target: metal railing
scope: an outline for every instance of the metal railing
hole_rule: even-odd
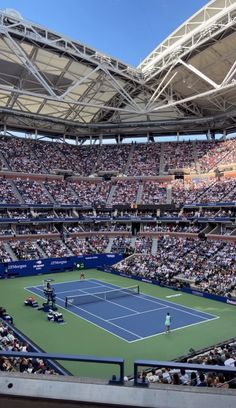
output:
[[[138,386],[143,385],[149,386],[147,385],[149,384],[145,382],[139,378],[139,367],[154,368],[164,368],[179,369],[184,368],[185,370],[203,372],[211,372],[235,375],[236,377],[236,367],[230,367],[215,365],[207,365],[197,364],[181,363],[166,361],[144,360],[135,360],[134,363],[134,385]]]
[[[36,352],[32,352],[8,351],[4,350],[0,352],[0,356],[8,357],[12,358],[19,357],[31,358],[47,360],[71,361],[76,362],[106,364],[119,366],[119,378],[114,378],[110,383],[119,385],[123,384],[124,380],[124,359],[116,357],[98,357],[86,355],[72,355],[66,354],[50,353]]]

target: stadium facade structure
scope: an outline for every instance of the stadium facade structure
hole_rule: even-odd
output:
[[[165,40],[136,68],[130,66],[112,57],[106,55],[92,48],[26,20],[17,12],[10,10],[0,12],[0,125],[5,135],[9,129],[36,135],[47,135],[64,139],[74,139],[77,144],[82,144],[89,139],[91,143],[108,138],[116,138],[117,142],[122,142],[124,137],[147,136],[150,141],[156,136],[186,134],[206,134],[209,138],[218,133],[227,134],[235,131],[236,75],[235,43],[236,39],[236,0],[212,0],[182,25]]]
[[[236,109],[235,79],[236,75],[235,43],[236,13],[236,0],[213,0],[181,26],[147,57],[137,69],[84,45],[25,20],[15,11],[0,12],[0,129],[5,136],[11,131],[22,131],[40,140],[46,136],[59,141],[73,140],[79,145],[89,140],[91,144],[104,139],[114,138],[120,144],[124,138],[145,136],[151,141],[160,135],[205,134],[210,138],[219,132],[224,136],[235,131]],[[201,388],[195,391],[160,385],[155,389],[124,387],[115,390],[107,385],[79,383],[70,377],[65,379],[27,378],[22,375],[5,373],[1,376],[0,399],[7,408],[11,408],[20,400],[19,405],[29,402],[33,406],[53,406],[59,401],[61,406],[69,407],[75,402],[81,406],[112,406],[137,406],[182,407],[184,400],[188,400],[188,406],[194,408],[200,406],[217,407],[233,407],[235,395],[229,390],[208,389],[206,393]],[[5,171],[6,180],[12,177],[11,171]],[[22,204],[24,213],[32,206]],[[72,404],[68,399],[69,388]],[[29,175],[21,174],[22,180]],[[1,209],[4,216],[5,204]],[[235,231],[232,224],[232,236]],[[54,211],[56,206],[52,203]]]

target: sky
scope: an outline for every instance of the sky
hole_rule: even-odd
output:
[[[24,19],[26,19],[78,41],[133,66],[138,66],[145,57],[151,52],[177,28],[202,7],[209,2],[206,0],[65,0],[2,0],[0,3],[1,10],[14,9],[21,13]]]

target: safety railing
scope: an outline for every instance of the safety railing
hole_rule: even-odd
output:
[[[207,365],[197,364],[181,363],[166,361],[144,360],[135,360],[134,363],[134,374],[133,378],[134,382],[134,385],[139,386],[148,386],[148,382],[145,382],[145,378],[139,378],[139,370],[141,367],[146,369],[155,368],[167,368],[179,370],[182,368],[189,371],[207,372],[211,372],[227,374],[232,374],[236,376],[236,367],[230,367],[215,365]]]
[[[35,352],[31,352],[9,351],[4,350],[0,352],[0,357],[3,356],[13,358],[17,357],[34,358],[41,359],[46,361],[51,360],[68,361],[88,363],[107,364],[112,365],[119,366],[119,377],[114,378],[109,382],[112,384],[116,384],[118,385],[123,384],[124,378],[124,359],[120,358],[111,357],[100,357],[85,355],[73,355],[63,354],[51,353]]]

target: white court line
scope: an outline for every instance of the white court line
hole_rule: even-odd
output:
[[[110,300],[104,300],[107,302],[117,306],[124,309],[129,310],[133,312],[133,315],[139,314],[140,313],[136,310],[134,310],[130,308],[119,304]],[[107,321],[109,321],[108,319]]]
[[[208,319],[210,318],[205,316],[206,317],[204,317],[197,314],[182,310],[178,308],[174,307],[172,308],[175,310],[180,311],[187,314],[197,317],[200,319],[206,320],[210,320],[212,319]],[[194,310],[193,308],[192,310]],[[217,317],[216,315],[215,317]]]
[[[125,331],[130,334],[134,335],[135,337],[139,337],[141,339],[142,337],[128,330],[121,327],[120,326],[113,323],[111,323],[107,320],[100,317],[93,313],[88,311],[80,306],[74,305],[72,306],[79,309],[80,309],[89,314],[97,318],[98,319],[110,324],[120,329],[121,330]],[[113,332],[107,331],[111,334],[113,334]],[[58,299],[62,301],[64,300],[60,298],[59,298]],[[97,327],[99,327],[103,329],[103,327],[99,326]],[[90,322],[89,320],[85,319],[86,320]],[[68,310],[67,308],[66,310]],[[79,316],[80,318],[80,315]]]
[[[95,297],[101,301],[109,302],[110,303],[120,307],[131,311],[135,313],[136,314],[140,313],[136,310],[134,310],[128,307],[120,305],[117,303],[109,299],[106,299],[100,298],[96,296],[96,293],[86,293],[85,291],[84,295],[90,295]],[[132,294],[130,294],[133,296],[136,296]],[[96,292],[99,293],[101,292]],[[106,293],[105,291],[104,293]],[[90,303],[89,301],[88,303]],[[109,321],[108,319],[107,321]]]
[[[65,281],[54,283],[53,286],[64,284],[71,283],[79,282],[83,282],[95,280],[97,279],[89,278],[87,279],[86,279],[82,281],[80,279],[68,281]],[[28,290],[30,288],[38,288],[40,286],[45,286],[42,284],[37,284],[39,285],[24,287],[25,290]],[[50,278],[45,278],[48,279]]]
[[[219,316],[214,317],[214,318],[203,321],[197,322],[198,323],[193,323],[188,325],[176,328],[171,330],[170,335],[174,331],[185,329],[189,327],[201,324],[218,319],[219,319]],[[141,339],[132,340],[128,343],[133,343],[141,340],[145,340],[150,338],[159,336],[160,335],[166,334],[166,332],[164,330],[163,332],[154,334],[149,336],[144,337]],[[169,336],[169,334],[166,335]]]
[[[87,278],[89,279],[81,280],[75,280],[60,282],[54,283],[53,286],[61,285],[65,285],[68,283],[77,283],[90,281],[94,281],[95,285],[96,286],[93,286],[85,288],[86,289],[90,289],[95,288],[99,286],[105,286],[103,287],[111,289],[110,287],[111,285],[114,289],[116,288],[120,288],[118,285],[106,284],[105,280],[103,285],[95,278]],[[23,289],[27,290],[31,288],[39,288],[39,286],[45,287],[44,286],[43,284],[39,284],[34,286],[28,286],[23,288]],[[68,291],[63,291],[65,292],[56,292],[59,293],[65,293]],[[74,290],[82,290],[78,288]],[[69,292],[71,291],[69,290],[68,290]],[[74,291],[73,289],[72,291]]]
[[[210,313],[207,313],[197,309],[194,309],[190,307],[183,305],[180,306],[184,308],[184,309],[193,310],[191,311],[196,310],[196,311],[209,316],[212,316],[212,318],[206,317],[201,316],[197,314],[183,310],[180,308],[176,307],[176,303],[167,300],[156,298],[153,296],[145,294],[143,294],[138,295],[138,296],[145,300],[149,301],[153,303],[158,304],[164,308],[164,309],[168,307],[166,304],[158,302],[158,300],[160,300],[164,302],[169,304],[173,309],[184,313],[192,315],[201,319],[202,319],[202,321],[184,326],[171,330],[173,331],[180,330],[185,328],[199,324],[200,324],[214,320],[219,318],[219,316],[214,315]],[[147,339],[161,334],[163,333],[158,333],[160,334],[156,334],[149,336],[141,338],[143,339]],[[139,339],[135,340],[130,341],[130,343],[136,342],[141,340]],[[101,280],[101,282],[105,282],[103,281]],[[151,297],[152,299],[149,298]]]
[[[80,289],[78,290],[81,292],[85,292],[82,294],[92,295],[96,296],[96,294],[107,293],[111,291],[106,290],[108,291],[102,291],[101,293],[100,288],[99,286],[99,292],[87,292],[87,290],[88,288]],[[89,289],[94,289],[94,287],[92,287]],[[106,288],[105,285],[104,288]],[[116,290],[115,288],[114,290]]]
[[[36,295],[38,294],[30,290],[31,287],[27,287],[29,288],[25,287],[24,289],[35,294]],[[37,286],[33,287],[36,288],[38,291],[43,292],[44,292],[44,290]],[[45,296],[44,297],[45,299]]]
[[[161,306],[165,306],[165,304],[158,302],[159,300],[163,302],[168,303],[175,309],[175,305],[177,304],[167,300],[154,297],[154,296],[142,293],[140,293],[139,296],[140,297],[144,299],[154,303],[156,304],[160,304]],[[183,305],[178,305],[181,306],[184,308],[191,310],[195,310],[199,312],[204,314],[208,314],[209,316],[213,316],[213,318],[211,319],[208,318],[208,320],[213,320],[214,318],[218,318],[219,316],[214,315],[210,313],[207,313],[203,311],[193,308]],[[106,282],[100,279],[98,279],[102,282],[106,283]],[[183,311],[180,309],[176,308],[176,310]],[[148,297],[148,299],[144,298],[147,297]],[[153,298],[155,300],[152,300]],[[96,280],[95,278],[94,280]],[[152,299],[150,299],[151,297]],[[158,301],[155,301],[156,300]]]
[[[115,302],[110,299],[106,299],[100,298],[97,296],[96,295],[102,292],[86,293],[85,291],[84,295],[90,295],[95,297],[99,299],[101,300],[99,301],[103,301],[111,303],[114,305],[121,307],[124,309],[130,310],[130,311],[135,313],[133,314],[137,314],[139,313],[138,310],[131,309],[131,308],[126,306],[120,305],[121,304]],[[139,296],[134,294],[130,293],[132,294],[129,294],[129,296]],[[119,297],[118,299],[123,299]],[[84,292],[82,289],[81,292]],[[105,291],[104,293],[106,293]],[[81,296],[83,296],[82,294]],[[109,321],[108,319],[107,321]]]
[[[81,280],[75,280],[77,281],[73,281],[59,282],[55,284],[53,284],[53,287],[57,285],[65,284],[70,283],[81,282]],[[83,290],[78,288],[73,290],[60,291],[55,294],[60,294],[70,292],[81,291]],[[43,290],[39,288],[41,287],[39,286],[45,287],[41,284],[39,285],[24,287],[25,290],[27,290],[31,288],[36,288],[40,290]],[[96,282],[95,286],[91,286],[84,289],[93,289],[97,287],[98,286],[104,286],[106,288],[108,287],[105,285],[98,285]],[[92,279],[87,279],[87,281],[90,281],[94,279]],[[84,280],[83,281],[84,283]]]
[[[89,289],[95,289],[97,285],[96,286],[92,286],[84,288],[84,290],[79,288],[73,290],[69,290],[56,292],[56,294],[61,294],[69,292],[69,293],[72,292],[77,292],[79,291],[84,292],[88,290]],[[87,292],[86,294],[92,294],[91,292]],[[106,288],[106,286],[103,287]],[[95,295],[95,292],[94,293]]]
[[[208,320],[213,320],[215,318],[220,317],[209,313],[204,312],[197,309],[193,309],[193,308],[182,305],[180,306],[184,308],[184,309],[195,310],[203,314],[208,314],[208,316],[213,316],[213,318],[211,319],[208,318],[210,317],[204,317],[199,315],[195,313],[189,312],[185,310],[181,310],[181,308],[176,307],[176,303],[174,303],[170,301],[162,299],[156,298],[153,296],[140,293],[142,294],[137,295],[140,299],[140,297],[145,300],[153,303],[158,304],[164,308],[167,307],[166,304],[160,302],[159,300],[161,300],[163,302],[170,304],[173,309],[199,318],[207,321]],[[101,285],[98,281],[98,285],[105,286],[107,285]],[[101,280],[100,279],[101,282],[106,283],[105,281]],[[148,299],[144,298],[147,296],[149,298]],[[151,297],[153,299],[149,299]],[[95,279],[94,279],[95,281],[97,280]]]
[[[196,314],[179,309],[181,308],[176,307],[176,303],[170,302],[172,301],[162,300],[163,301],[171,305],[170,307],[176,310],[180,311],[184,313],[191,314],[200,318],[204,318]],[[214,314],[204,312],[200,310],[196,309],[183,305],[178,305],[180,306],[187,309],[192,310],[196,310],[198,312],[209,315],[209,316],[213,316],[213,318],[218,317],[220,316],[212,315]],[[145,299],[145,297],[146,296],[150,297],[148,296],[150,295],[142,294],[141,293],[141,297]],[[150,302],[157,303],[159,303],[152,300],[151,299]],[[153,299],[155,299],[155,297],[151,296]],[[164,306],[164,304],[160,304],[163,306]],[[212,320],[208,318],[206,318],[209,320]],[[146,300],[150,300],[149,299],[146,299]]]
[[[151,296],[141,293],[139,295],[139,298],[144,299],[142,300],[149,301],[151,303],[153,303],[157,305],[164,306],[169,307],[167,306],[163,303],[160,302],[163,301],[165,302],[166,301],[152,296]],[[150,296],[152,299],[149,298]],[[155,300],[152,300],[153,298]],[[148,297],[147,299],[146,296]],[[166,302],[168,302],[167,300]]]
[[[56,292],[56,295],[59,294],[69,293],[76,292],[80,291],[80,289],[69,290],[69,289],[65,291]]]
[[[105,299],[101,299],[101,301],[105,300],[105,301],[120,307],[127,310],[133,311],[133,314],[138,314],[139,312],[130,308],[120,305],[110,300]],[[96,295],[96,293],[86,293],[86,292],[81,289],[80,291],[83,292],[85,292],[84,294],[87,295]],[[44,292],[45,291],[37,286],[34,287],[30,287],[33,288],[37,288],[40,292]],[[64,302],[65,304],[65,298],[64,300],[58,297],[56,293],[56,298]],[[139,295],[131,294],[131,296],[137,296]],[[24,288],[26,290],[30,291],[30,289]],[[108,322],[110,320],[107,320],[103,319],[103,320]],[[96,317],[100,318],[99,316]],[[63,293],[65,292],[60,292]],[[75,306],[77,305],[72,305]],[[34,293],[33,291],[32,293]],[[80,296],[79,294],[78,296]]]
[[[143,314],[151,312],[158,311],[164,309],[168,308],[166,307],[168,306],[156,309],[148,310],[149,311],[137,312],[136,314],[140,315]],[[134,316],[134,314],[131,314],[123,316],[110,319],[107,321],[111,321],[120,319],[125,318],[130,316]]]
[[[111,334],[116,337],[128,343],[132,342],[130,340],[126,340],[125,338],[120,336],[115,333],[114,333],[91,321],[70,310],[62,306],[57,304],[60,308],[72,314],[78,318],[78,317],[85,321],[86,322],[91,324],[95,326],[101,330],[103,330],[110,334]],[[31,293],[40,297],[43,299],[44,299],[44,297],[40,295],[36,294],[29,289],[25,288],[24,289]],[[64,300],[60,299],[58,300],[61,300],[64,304]],[[35,286],[35,288],[38,288],[38,286]],[[134,335],[137,337],[140,337],[136,335]],[[140,340],[142,339],[141,337]],[[123,328],[122,330],[124,330]]]
[[[134,296],[138,296],[138,297],[151,302],[157,305],[163,306],[163,310],[167,308],[166,304],[158,302],[160,301],[170,304],[169,308],[170,307],[181,312],[196,316],[197,317],[204,320],[199,322],[180,327],[172,330],[173,331],[180,330],[192,326],[220,318],[216,316],[187,306],[181,305],[184,309],[195,310],[203,314],[207,314],[210,316],[215,316],[212,318],[205,318],[196,314],[177,308],[175,303],[146,294],[141,294],[139,295],[131,295]],[[101,328],[107,332],[129,343],[131,343],[142,340],[157,336],[161,334],[166,333],[164,332],[155,334],[150,336],[144,337],[139,336],[132,332],[128,332],[134,336],[139,337],[138,339],[129,341],[102,327],[92,322],[87,319],[82,317],[75,313],[61,306],[65,310],[77,316],[101,329]],[[94,278],[86,280],[95,281],[97,284],[97,286],[102,286],[109,287],[106,282],[100,279],[100,281],[104,283],[104,285],[100,284],[99,281]],[[127,332],[129,331],[119,326],[109,322],[109,320],[106,320],[94,315],[95,317],[111,324]],[[36,288],[42,292],[44,291],[37,286],[29,286],[32,288]],[[64,282],[57,283],[60,284],[65,284],[70,282],[68,281]],[[117,285],[109,284],[110,286],[114,287],[120,287]],[[75,281],[69,281],[72,282],[80,282],[80,279]],[[91,313],[81,308],[81,309],[90,314]],[[65,301],[59,298],[57,298],[63,302]],[[151,311],[146,311],[147,313]],[[27,288],[24,289],[28,290]],[[121,319],[122,317],[118,318]],[[138,312],[135,313],[138,314]]]
[[[60,282],[54,283],[53,286],[61,285],[65,285],[68,283],[78,283],[82,282],[93,281],[95,284],[95,286],[93,286],[85,288],[83,289],[90,289],[102,286],[105,288],[111,289],[111,287],[115,289],[117,288],[118,289],[120,288],[125,289],[125,286],[124,288],[119,286],[120,285],[116,285],[109,283],[108,283],[102,280],[98,280],[95,278],[87,278],[89,279],[81,280],[79,279],[75,280]],[[23,287],[26,291],[27,290],[31,288],[39,288],[39,286],[45,287],[44,286],[43,284],[37,284],[39,285]],[[65,292],[56,292],[59,293],[65,293],[68,291],[63,291]],[[78,288],[74,290],[83,290]],[[102,282],[103,282],[103,284],[99,283]],[[73,289],[72,291],[74,291]]]
[[[170,295],[166,296],[166,298],[170,298],[179,297],[183,295],[181,294],[172,294],[174,295]]]
[[[109,283],[100,279],[99,280],[95,278],[92,280],[96,282],[98,286],[105,286],[110,287],[111,285],[114,289],[114,287],[118,288],[120,287],[119,285],[115,285],[111,283]],[[103,284],[99,283],[102,282],[103,282]]]
[[[165,300],[164,301],[171,304],[173,309],[199,318],[205,320],[214,320],[207,317],[204,317],[194,313],[183,310],[177,307],[175,303]],[[163,306],[162,309],[164,309],[169,307],[163,303],[160,303],[158,300],[160,299],[152,296],[150,296],[152,299],[150,299],[146,299],[145,296],[149,296],[150,295],[142,294],[141,293],[141,298],[147,301],[149,301],[153,303],[158,304],[161,306]],[[125,307],[115,303],[109,300],[106,300],[106,301],[119,306],[128,310],[130,310],[137,313],[134,314],[139,314],[137,311],[130,308]],[[186,306],[181,306],[183,307],[192,310],[197,310]],[[156,310],[154,309],[150,309],[149,311],[145,311],[145,313],[152,312],[150,311]],[[80,289],[81,292],[85,292],[87,288],[85,288],[85,290]],[[106,287],[106,285],[102,285],[98,283],[98,286],[102,286]],[[208,315],[216,317],[218,317],[219,316],[212,315],[208,313]],[[130,294],[133,296],[138,296],[140,299],[140,295],[136,295]],[[198,310],[200,313],[202,313],[207,314],[204,312],[202,312]],[[157,299],[157,301],[153,300],[151,300],[153,299]],[[61,293],[65,293],[63,292],[58,292]],[[160,309],[156,309],[157,310],[162,310]],[[87,293],[85,294],[89,294],[91,293]],[[144,312],[139,313],[141,314],[142,313]]]

